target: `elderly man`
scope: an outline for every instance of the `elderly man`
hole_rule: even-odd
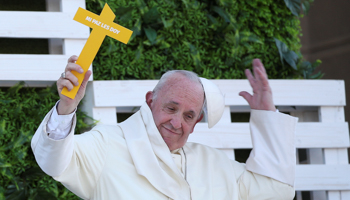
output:
[[[248,102],[252,110],[250,123],[254,147],[246,165],[230,160],[220,151],[203,145],[192,143],[186,143],[188,137],[193,131],[195,126],[203,117],[202,108],[207,107],[210,127],[216,123],[221,116],[222,112],[217,112],[223,105],[214,99],[221,98],[217,87],[206,79],[199,79],[194,73],[186,71],[171,71],[164,74],[153,91],[146,94],[146,101],[141,107],[139,111],[122,123],[114,126],[98,125],[88,132],[80,135],[73,135],[76,122],[75,109],[84,95],[87,81],[92,72],[86,72],[84,81],[75,99],[70,99],[60,94],[60,100],[52,110],[46,116],[32,139],[32,148],[38,163],[42,169],[56,180],[61,182],[70,190],[80,197],[86,199],[121,199],[125,200],[152,199],[200,200],[239,199],[292,199],[294,195],[293,185],[294,181],[295,159],[294,134],[296,122],[295,118],[279,113],[275,108],[265,69],[260,61],[256,59],[253,63],[254,76],[250,71],[246,69],[246,75],[253,89],[253,96],[246,92],[240,93]],[[82,74],[81,67],[74,63],[78,57],[72,56],[69,60],[63,76],[57,82],[59,94],[64,86],[70,90],[77,84],[77,78],[70,72],[74,70]]]

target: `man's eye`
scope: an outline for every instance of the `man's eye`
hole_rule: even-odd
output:
[[[188,120],[189,119],[192,119],[194,117],[191,115],[187,115]]]
[[[171,107],[166,107],[169,109],[167,110],[174,111],[175,109]]]

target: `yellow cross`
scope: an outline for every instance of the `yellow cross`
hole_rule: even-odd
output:
[[[78,86],[74,86],[74,87],[70,92],[65,86],[61,93],[69,98],[74,99],[79,89],[84,78],[86,72],[93,61],[106,35],[107,35],[126,44],[129,40],[132,34],[132,31],[117,24],[113,22],[115,16],[113,12],[110,8],[106,3],[100,15],[100,16],[93,13],[82,8],[79,8],[74,18],[77,21],[92,28],[90,35],[83,49],[76,62],[79,65],[83,68],[84,72],[82,75],[77,72],[73,71],[71,72],[78,78],[79,84]]]

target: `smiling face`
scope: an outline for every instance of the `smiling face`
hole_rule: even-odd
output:
[[[171,151],[180,148],[184,146],[190,133],[192,133],[195,125],[198,122],[202,119],[201,111],[204,99],[204,92],[200,83],[190,80],[180,73],[176,73],[170,76],[161,89],[157,93],[157,97],[155,98],[153,91],[146,94],[146,101],[152,112],[155,123],[163,139]]]

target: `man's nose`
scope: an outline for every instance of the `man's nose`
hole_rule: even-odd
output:
[[[181,128],[181,117],[178,115],[173,115],[173,116],[170,122],[174,129],[178,129]]]

